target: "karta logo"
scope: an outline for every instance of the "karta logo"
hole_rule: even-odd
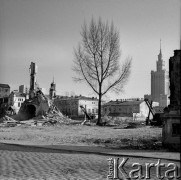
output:
[[[117,180],[136,179],[149,179],[153,178],[164,179],[162,178],[171,179],[176,179],[180,178],[178,166],[174,163],[169,163],[167,164],[163,163],[162,164],[160,159],[158,159],[157,163],[147,163],[143,164],[137,163],[132,163],[131,168],[126,168],[128,169],[132,169],[128,171],[125,170],[126,164],[129,158],[122,158],[122,160],[119,159],[121,158],[109,158],[108,160],[109,168],[109,172],[107,177],[108,179]],[[156,177],[151,177],[150,171],[151,167],[154,167],[155,171],[155,173],[154,173]],[[143,167],[145,170],[145,174],[143,174]],[[164,172],[163,169],[160,168],[164,168]]]

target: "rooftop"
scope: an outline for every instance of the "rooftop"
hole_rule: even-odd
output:
[[[95,97],[88,97],[80,95],[81,96],[57,96],[56,100],[57,99],[68,100],[76,99],[83,100],[99,100]]]
[[[11,87],[7,84],[1,84],[0,82],[0,87],[5,88],[9,88]]]
[[[15,91],[10,92],[12,93],[17,97],[25,97],[25,94]]]
[[[110,102],[103,104],[106,105],[126,105],[124,106],[129,105],[127,106],[132,105],[138,105],[142,103],[143,102],[145,101],[143,100],[135,100],[133,101],[108,101]]]

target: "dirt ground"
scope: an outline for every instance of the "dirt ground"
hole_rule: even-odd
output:
[[[102,180],[107,179],[109,169],[108,162],[108,156],[92,154],[84,154],[73,152],[69,152],[61,150],[46,149],[33,147],[11,145],[9,144],[0,144],[0,180],[65,180]],[[134,140],[143,139],[146,141],[153,139],[159,140],[161,138],[162,128],[153,127],[142,127],[131,129],[122,129],[118,127],[100,127],[93,125],[80,125],[80,122],[75,124],[71,124],[51,126],[35,126],[35,127],[24,125],[13,127],[0,127],[0,142],[37,145],[78,145],[103,146],[110,147],[113,145]],[[144,165],[146,163],[155,163],[156,159],[138,158],[129,158],[129,160],[125,167],[125,171],[129,171],[133,162],[139,163]],[[155,171],[154,168],[151,172],[151,179],[156,179]],[[180,171],[179,162],[175,162],[177,163]],[[169,161],[164,160],[165,163],[169,163]],[[164,169],[162,169],[162,173],[164,173]],[[116,147],[120,149],[120,146]]]
[[[147,127],[143,127],[131,129],[121,129],[117,127],[101,127],[93,125],[91,126],[87,125],[73,124],[68,125],[46,126],[37,126],[33,127],[25,125],[18,126],[14,127],[0,127],[0,142],[7,142],[22,143],[31,144],[54,145],[65,144],[88,145],[101,145],[101,141],[105,145],[116,141],[117,144],[119,144],[118,139],[120,142],[134,140],[143,139],[147,140],[153,138],[157,139],[161,139],[162,129],[157,127],[153,128],[149,126]]]

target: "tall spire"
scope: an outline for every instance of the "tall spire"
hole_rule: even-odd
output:
[[[54,82],[54,75],[53,77],[53,84]]]
[[[161,47],[161,38],[160,41],[160,54],[162,54]]]
[[[162,57],[161,44],[161,38],[160,41],[160,52],[158,56],[158,60],[161,60],[162,62]]]

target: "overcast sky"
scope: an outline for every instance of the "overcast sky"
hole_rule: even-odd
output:
[[[57,88],[57,94],[64,95],[66,91],[73,92],[78,95],[86,95],[93,96],[92,90],[85,84],[73,82],[72,78],[74,75],[72,71],[73,59],[73,50],[81,40],[80,33],[81,27],[84,21],[89,23],[92,16],[97,20],[100,16],[103,21],[113,21],[120,33],[120,43],[122,54],[120,61],[123,61],[127,56],[131,56],[133,60],[132,72],[129,81],[125,87],[125,92],[118,95],[110,93],[106,96],[109,98],[121,98],[142,97],[146,94],[150,94],[151,81],[151,70],[156,70],[156,62],[160,47],[160,37],[162,40],[162,53],[168,71],[168,60],[173,55],[173,51],[180,48],[180,0],[89,0],[0,0],[0,83],[6,83],[10,85],[12,90],[17,89],[22,84],[29,85],[29,68],[31,61],[37,63],[38,69],[37,79],[40,86],[48,91],[54,75]]]

